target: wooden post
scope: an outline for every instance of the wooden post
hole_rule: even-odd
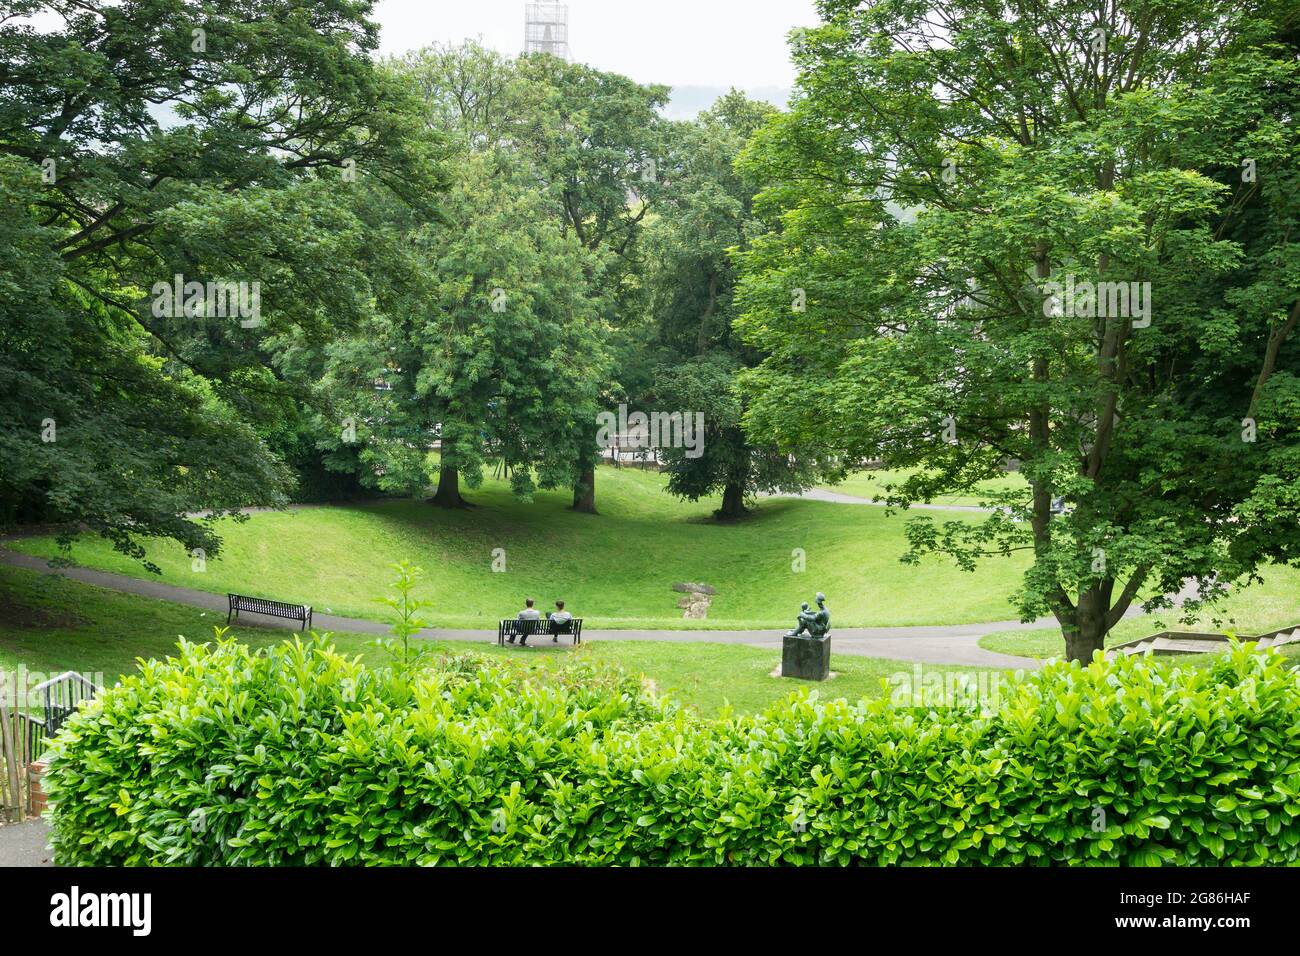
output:
[[[25,721],[20,721],[16,714],[11,715],[5,703],[0,701],[0,772],[4,773],[0,784],[0,796],[4,797],[0,804],[8,812],[13,822],[20,822],[25,819],[26,803],[26,781],[21,771],[23,765],[24,741],[19,739],[19,726]]]

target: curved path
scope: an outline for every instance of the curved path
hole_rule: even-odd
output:
[[[865,498],[823,488],[810,488],[799,494],[787,493],[770,495],[769,497],[787,498],[879,507],[892,507],[886,502]],[[897,505],[893,506],[897,511],[914,510],[959,511],[989,513],[991,509],[973,505],[938,504],[917,502],[905,509]]]
[[[1005,621],[960,625],[833,629],[835,653],[926,663],[1003,668],[1037,669],[1042,661],[991,652],[978,646],[978,639],[986,634],[1008,630],[1056,628],[1055,619],[1046,618],[1033,622]],[[222,615],[229,609],[225,595],[81,567],[50,567],[45,558],[0,549],[0,563],[43,573],[56,574],[79,582],[130,594],[206,609]],[[594,640],[635,640],[674,643],[733,643],[780,649],[783,630],[584,630],[584,637]],[[312,622],[319,630],[383,634],[390,632],[386,622],[316,613]],[[420,638],[473,642],[496,641],[496,631],[430,628],[419,634]],[[294,623],[259,617],[255,623],[292,628]]]

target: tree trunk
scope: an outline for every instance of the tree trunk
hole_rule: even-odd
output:
[[[595,467],[592,463],[583,466],[580,476],[573,489],[573,510],[584,513],[597,514],[594,492]]]
[[[1085,664],[1091,662],[1094,652],[1103,649],[1105,637],[1109,629],[1106,623],[1109,602],[1108,598],[1109,588],[1094,588],[1080,592],[1073,622],[1062,622],[1062,628],[1065,638],[1067,659]]]
[[[1091,661],[1095,651],[1103,649],[1105,633],[1093,628],[1086,627],[1081,624],[1073,630],[1064,630],[1067,658],[1072,661],[1077,661],[1085,665]]]
[[[467,507],[468,503],[461,496],[459,492],[459,480],[458,469],[454,467],[442,466],[440,470],[438,486],[436,492],[431,501],[435,505],[445,508],[452,508]]]
[[[744,485],[734,482],[728,482],[724,487],[722,506],[715,513],[718,518],[729,519],[742,517],[746,512],[744,505]]]

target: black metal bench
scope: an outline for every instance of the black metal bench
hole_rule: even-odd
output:
[[[553,636],[553,642],[558,643],[558,637],[562,635],[570,635],[575,646],[581,642],[582,619],[574,618],[562,623],[555,623],[548,619],[532,620],[511,619],[500,620],[498,632],[498,645],[505,645],[507,638],[525,638],[533,636]]]
[[[229,608],[226,625],[230,624],[231,616],[238,618],[240,611],[247,611],[280,618],[300,621],[305,630],[310,630],[312,621],[312,607],[308,605],[300,605],[229,593]]]

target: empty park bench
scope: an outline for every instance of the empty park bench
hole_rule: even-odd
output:
[[[310,630],[312,619],[312,607],[308,605],[300,605],[229,593],[229,608],[226,625],[229,625],[233,614],[237,619],[241,611],[252,612],[270,616],[300,621],[305,630]]]
[[[504,645],[507,638],[514,638],[538,636],[551,636],[557,644],[559,635],[571,635],[573,645],[581,643],[582,619],[574,618],[562,623],[553,623],[550,619],[534,620],[521,620],[513,618],[500,621],[498,632],[498,645]]]

